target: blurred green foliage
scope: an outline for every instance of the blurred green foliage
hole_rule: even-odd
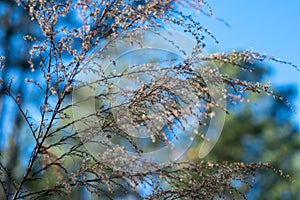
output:
[[[229,113],[226,117],[224,128],[220,137],[212,152],[204,159],[219,161],[242,161],[247,163],[254,162],[265,162],[269,163],[276,168],[283,170],[284,173],[291,175],[294,182],[288,180],[275,173],[265,170],[258,172],[252,189],[248,190],[248,199],[300,199],[300,131],[297,127],[297,122],[292,121],[292,116],[296,114],[292,109],[282,101],[278,100],[266,95],[254,95],[252,94],[245,97],[245,101],[237,105],[232,105],[228,102]],[[255,65],[252,66],[254,70],[251,74],[228,65],[223,67],[223,72],[234,76],[240,79],[244,79],[255,82],[260,81],[264,82],[271,74],[270,67]],[[297,94],[297,89],[296,85],[283,85],[274,91],[292,102]],[[187,158],[192,159],[197,159],[198,151],[198,147],[195,141],[195,145],[187,154]],[[246,102],[247,98],[251,103]]]

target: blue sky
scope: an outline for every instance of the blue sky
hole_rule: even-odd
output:
[[[295,65],[300,66],[300,14],[299,10],[300,6],[300,1],[281,1],[277,0],[269,1],[254,0],[248,1],[228,0],[224,1],[214,0],[210,0],[209,2],[213,10],[214,16],[221,18],[230,24],[230,27],[225,26],[224,24],[213,20],[208,20],[204,23],[215,35],[220,42],[216,50],[229,51],[233,49],[246,49],[252,47],[254,51],[256,51],[277,57],[287,61],[292,61]],[[274,63],[270,63],[274,68],[274,72],[271,80],[273,86],[284,84],[297,84],[298,88],[298,96],[297,100],[294,104],[298,114],[294,116],[294,120],[300,127],[300,73],[290,66]]]

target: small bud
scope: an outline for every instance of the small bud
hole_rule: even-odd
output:
[[[50,91],[52,95],[56,95],[57,93],[54,87],[52,87],[51,86]]]

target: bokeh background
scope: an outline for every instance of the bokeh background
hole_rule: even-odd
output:
[[[261,1],[257,0],[249,1],[236,1],[232,0],[224,1],[211,0],[209,2],[213,10],[215,17],[225,20],[228,26],[221,23],[217,23],[213,20],[208,20],[207,25],[216,36],[221,44],[217,46],[217,50],[222,51],[229,51],[233,49],[246,49],[253,48],[254,51],[267,54],[283,60],[290,61],[299,67],[300,63],[300,41],[299,37],[300,33],[300,26],[299,22],[300,16],[299,10],[300,2],[296,1],[283,2],[278,0],[270,1]],[[298,88],[297,90],[299,93],[300,83],[300,73],[292,69],[288,66],[275,63],[267,63],[272,71],[270,78],[274,87],[285,85],[287,88],[291,84]],[[299,114],[292,116],[293,120],[300,126],[300,97],[297,92],[294,104]]]
[[[251,104],[243,103],[237,106],[229,105],[231,113],[226,119],[225,126],[218,142],[213,150],[206,159],[254,162],[268,162],[293,176],[295,183],[287,181],[272,173],[262,172],[258,175],[253,188],[247,195],[249,199],[300,199],[300,127],[300,72],[289,66],[271,62],[255,64],[256,71],[250,76],[241,72],[232,72],[247,79],[265,82],[271,81],[276,92],[288,98],[295,109],[295,113],[288,108],[284,103],[262,95],[250,96]],[[247,49],[251,48],[255,51],[274,56],[283,60],[290,61],[299,67],[300,61],[300,27],[299,23],[300,15],[299,10],[300,2],[296,1],[283,2],[278,0],[270,1],[236,1],[232,0],[224,1],[210,0],[210,4],[213,10],[215,20],[206,20],[202,18],[221,43],[217,46],[212,43],[209,47],[209,51],[230,51],[234,49]],[[193,157],[196,153],[192,150],[189,155]]]
[[[224,70],[232,75],[254,81],[272,82],[275,91],[288,99],[295,109],[295,113],[283,102],[264,95],[250,95],[251,104],[243,103],[236,105],[229,104],[230,113],[226,118],[225,127],[218,142],[213,150],[206,159],[222,161],[267,162],[291,175],[296,183],[292,183],[276,174],[264,171],[257,175],[253,188],[247,192],[248,199],[300,199],[300,97],[299,93],[300,85],[299,71],[290,66],[272,62],[256,63],[252,66],[256,69],[251,75],[228,66]],[[299,23],[300,15],[299,9],[300,1],[261,1],[257,0],[247,1],[239,1],[229,0],[225,1],[209,0],[214,14],[213,18],[208,17],[195,13],[204,26],[208,27],[221,43],[217,45],[208,39],[208,52],[223,51],[227,52],[233,49],[248,49],[252,47],[254,51],[264,53],[293,62],[296,65],[300,66],[300,27]],[[41,34],[26,14],[23,9],[19,7],[11,0],[0,0],[0,55],[5,55],[7,67],[3,77],[8,80],[13,73],[17,82],[13,88],[17,93],[21,93],[30,109],[35,109],[38,96],[33,96],[29,88],[24,88],[24,79],[31,73],[27,62],[28,56],[29,43],[21,38],[26,34],[32,34],[37,36]],[[17,174],[22,171],[27,162],[27,157],[32,146],[26,134],[26,129],[16,108],[8,97],[0,95],[0,159]],[[191,159],[197,161],[198,149],[197,143],[187,153],[185,159]],[[80,199],[80,194],[76,197]]]

